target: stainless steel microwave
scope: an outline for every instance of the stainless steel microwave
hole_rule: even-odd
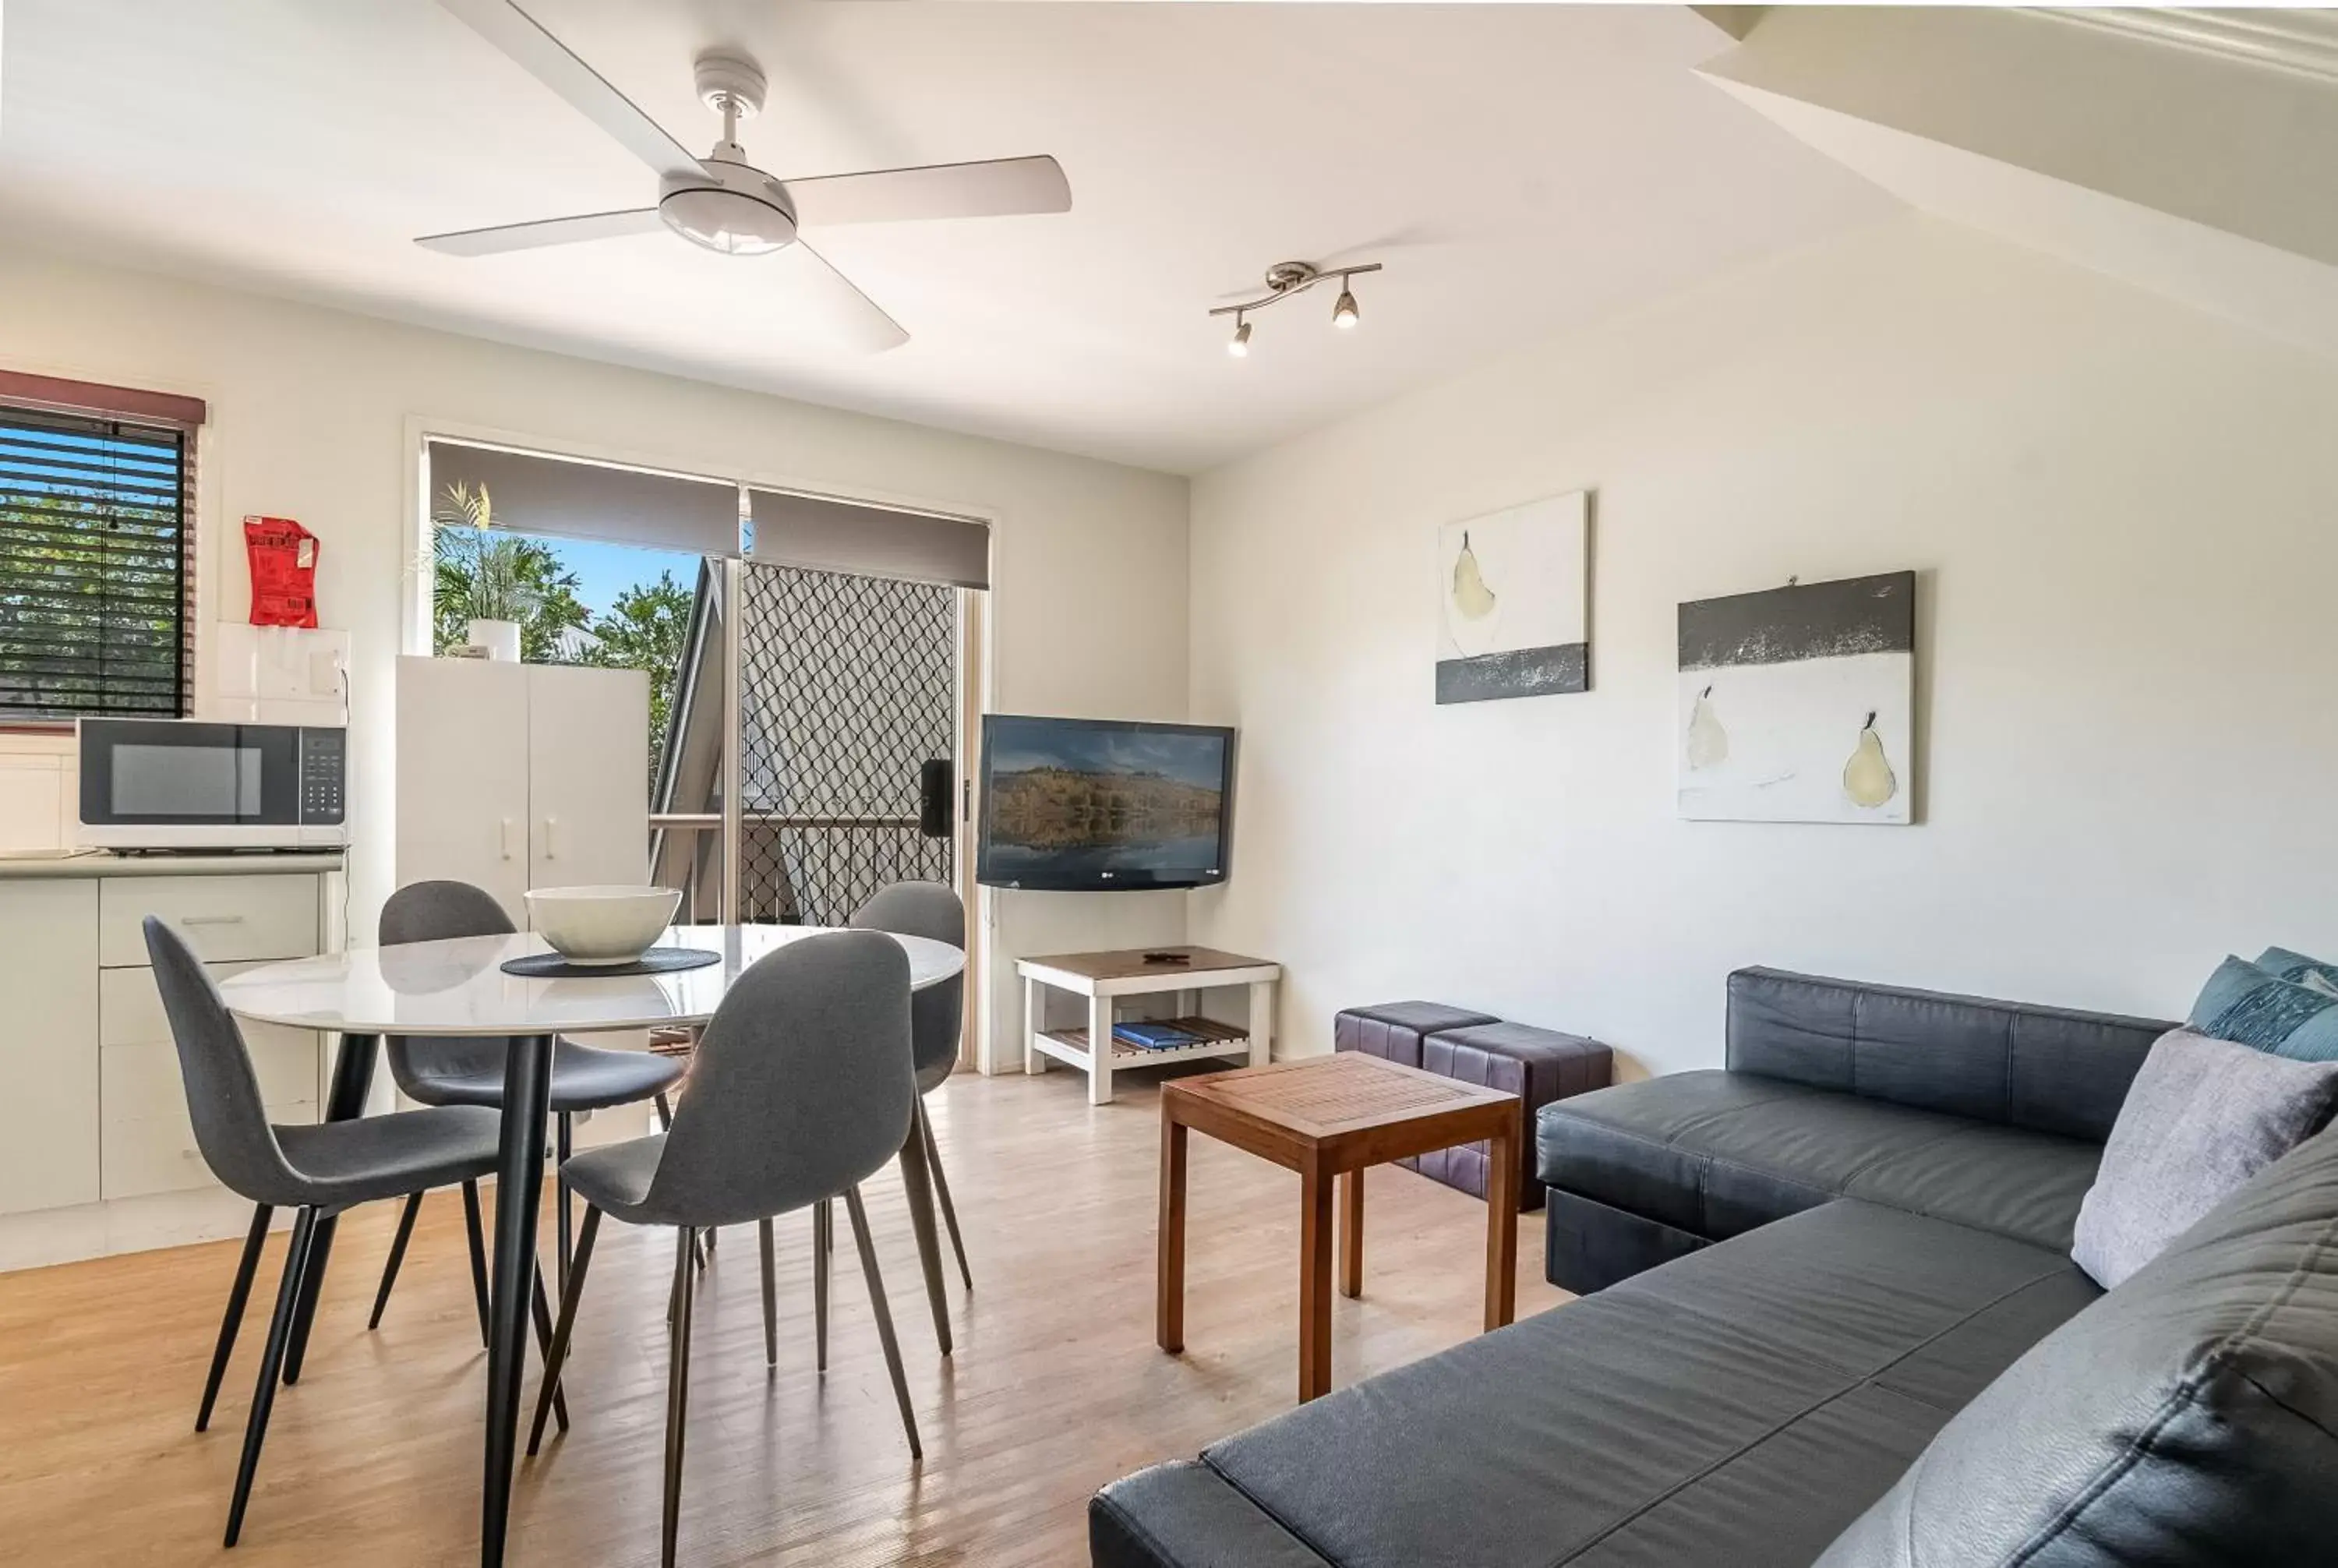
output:
[[[346,845],[346,730],[339,728],[172,720],[85,719],[79,721],[79,841],[92,847],[162,848],[324,848]]]

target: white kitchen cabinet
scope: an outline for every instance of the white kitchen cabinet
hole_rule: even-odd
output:
[[[453,878],[486,888],[523,928],[527,923],[523,894],[534,887],[643,883],[647,874],[648,676],[642,671],[405,656],[398,661],[397,754],[397,881]]]
[[[538,665],[528,669],[527,750],[531,830],[529,874],[531,887],[643,883],[647,875],[648,676],[641,671]]]
[[[98,885],[94,880],[41,880],[0,884],[0,990],[8,1014],[0,1034],[0,1074],[6,1085],[0,1118],[0,1213],[90,1202],[100,1196]]]
[[[0,1034],[0,1068],[8,1088],[0,1101],[0,1215],[213,1188],[213,1181],[195,1145],[176,1053],[153,979],[142,926],[147,914],[161,915],[184,935],[217,977],[259,963],[309,956],[325,949],[327,904],[340,865],[316,856],[134,859],[99,856],[8,864],[0,878],[0,992],[9,1016]],[[291,1124],[318,1119],[322,1058],[316,1033],[250,1024],[242,1025],[270,1121]]]
[[[313,956],[320,950],[319,894],[316,877],[221,875],[207,876],[106,877],[99,883],[99,963],[106,968],[145,967],[150,962],[142,922],[152,914],[177,927],[199,957],[210,962],[284,959]]]
[[[177,1053],[150,966],[104,968],[100,975],[99,1014],[101,1191],[109,1200],[207,1187],[212,1180],[196,1144]],[[321,1067],[317,1033],[239,1020],[269,1120],[275,1124],[313,1123],[318,1118]],[[206,965],[215,980],[279,957],[304,956],[316,950],[316,894],[308,878],[184,878],[180,882],[273,883],[281,895],[308,895],[309,920],[306,934],[284,936],[271,958]],[[108,883],[107,891],[124,898],[151,887]],[[195,937],[207,926],[182,925],[182,931]]]
[[[396,755],[396,873],[398,885],[446,877],[472,883],[492,893],[517,922],[524,919],[522,895],[529,887],[528,667],[499,662],[401,657],[398,666]]]

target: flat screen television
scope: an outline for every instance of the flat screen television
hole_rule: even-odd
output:
[[[1235,731],[1228,728],[987,714],[982,725],[982,788],[976,878],[985,885],[1011,888],[1083,891],[1193,887],[1222,882],[1226,875]]]

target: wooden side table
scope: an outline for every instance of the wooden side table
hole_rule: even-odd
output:
[[[1518,1142],[1522,1136],[1521,1102],[1515,1094],[1464,1083],[1374,1057],[1347,1053],[1177,1080],[1163,1085],[1156,1338],[1164,1351],[1182,1352],[1187,1134],[1189,1127],[1300,1173],[1302,1181],[1299,1400],[1308,1401],[1330,1390],[1333,1180],[1339,1180],[1342,1295],[1361,1296],[1362,1274],[1363,1169],[1368,1166],[1485,1139],[1489,1143],[1484,1325],[1488,1330],[1511,1323],[1516,1308]]]
[[[1279,964],[1200,946],[1174,946],[1148,950],[1123,950],[1024,958],[1017,962],[1025,990],[1025,1071],[1034,1075],[1045,1072],[1051,1057],[1088,1073],[1090,1103],[1109,1103],[1113,1098],[1113,1074],[1118,1069],[1207,1058],[1239,1057],[1259,1066],[1270,1062]],[[1112,1041],[1115,1002],[1120,997],[1181,993],[1178,1023],[1201,1037],[1195,1044],[1155,1051],[1115,1044],[1101,1052],[1091,1048],[1094,1040]],[[1193,992],[1234,986],[1248,987],[1247,1027],[1239,1027],[1200,1016]],[[1086,1022],[1080,1025],[1053,1029],[1043,1028],[1046,988],[1068,991],[1086,999]],[[1146,952],[1184,955],[1183,963],[1146,963]]]

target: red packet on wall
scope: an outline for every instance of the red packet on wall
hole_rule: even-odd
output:
[[[247,514],[244,521],[252,594],[250,618],[251,624],[316,628],[319,624],[314,592],[314,574],[319,545],[317,538],[294,520]]]

